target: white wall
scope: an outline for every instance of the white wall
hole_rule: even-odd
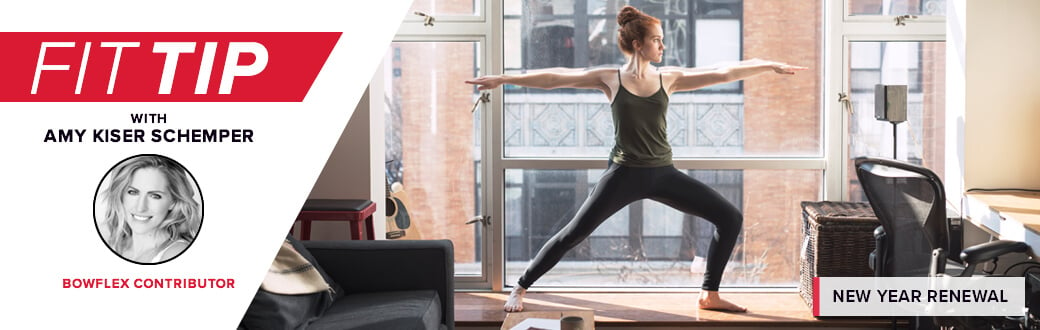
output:
[[[368,110],[369,98],[368,91],[366,91],[352,115],[310,194],[309,198],[346,199],[369,199],[369,189],[368,184],[370,176],[368,157],[364,157],[369,153],[370,145],[366,143],[352,143],[356,141],[367,141],[370,133],[368,122],[370,115]]]
[[[948,0],[946,15],[947,24],[946,35],[946,93],[945,167],[944,182],[948,201],[954,205],[961,205],[960,201],[964,188],[964,157],[965,153],[964,134],[965,102],[966,54],[966,0]]]
[[[385,178],[383,162],[384,156],[384,144],[382,140],[383,120],[382,102],[373,103],[369,100],[383,100],[382,91],[377,87],[366,90],[313,188],[308,198],[315,199],[366,199],[374,201],[378,208],[373,218],[373,222],[377,239],[382,239],[385,228],[385,217],[383,201],[385,194]],[[311,240],[337,240],[350,239],[347,223],[323,222],[312,222]],[[383,71],[377,70],[376,77],[380,77]]]
[[[963,176],[964,189],[977,188],[1040,188],[1040,74],[1040,0],[959,1],[959,5],[966,6],[967,19],[952,20],[951,24],[963,24],[966,61],[963,66],[965,87],[962,94],[952,89],[948,89],[948,105],[963,95],[964,109],[964,129]],[[953,55],[947,62],[956,64],[958,59]],[[948,35],[948,39],[954,39],[957,35]]]

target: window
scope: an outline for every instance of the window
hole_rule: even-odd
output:
[[[607,66],[618,67],[625,60],[617,45],[616,32],[618,27],[616,21],[617,10],[624,5],[613,1],[592,0],[588,1],[559,0],[545,1],[506,0],[504,17],[506,53],[506,72],[517,72],[534,69],[559,67],[582,68]],[[662,21],[666,45],[665,66],[700,66],[741,60],[741,44],[742,0],[692,0],[687,1],[646,2],[638,1],[630,4]],[[738,84],[730,84],[698,92],[738,90]]]
[[[644,200],[629,205],[604,222],[589,238],[567,254],[559,264],[537,282],[537,286],[600,287],[700,287],[707,248],[714,233],[714,226],[706,220],[685,214],[653,201]],[[800,201],[817,199],[823,172],[815,170],[688,170],[688,174],[712,187],[745,213],[744,233],[740,238],[728,265],[723,285],[747,287],[764,286],[795,286],[798,279],[801,220],[788,215],[799,214],[798,205]],[[603,170],[514,170],[506,170],[505,223],[506,279],[511,282],[517,279],[545,242],[572,218]]]
[[[726,276],[724,286],[791,286],[798,281],[797,275],[800,216],[798,201],[819,199],[822,185],[822,169],[795,169],[795,160],[822,156],[819,85],[814,74],[796,77],[762,76],[750,80],[670,95],[668,134],[679,169],[683,159],[737,158],[725,168],[687,169],[688,174],[715,188],[745,213],[745,232],[729,266],[741,275]],[[544,90],[505,86],[503,95],[502,134],[505,175],[505,283],[513,283],[547,239],[571,220],[606,165],[606,158],[613,145],[613,124],[609,104],[601,92],[589,90]],[[545,286],[699,286],[705,251],[714,231],[713,224],[646,199],[629,205],[603,224],[537,284]],[[662,20],[666,50],[664,66],[705,66],[753,57],[771,57],[819,69],[822,62],[815,52],[822,36],[818,20],[794,21],[777,24],[744,24],[749,20],[772,20],[778,15],[820,16],[820,7],[809,0],[800,6],[775,6],[736,0],[636,1],[628,3]],[[504,22],[504,71],[510,74],[545,68],[621,67],[625,60],[616,44],[616,13],[625,3],[602,1],[534,1],[506,0]],[[785,158],[775,170],[759,169],[748,162],[757,156]],[[778,186],[788,195],[780,200],[769,198]],[[798,54],[788,58],[776,58],[776,53]],[[801,38],[786,38],[786,34],[798,34]]]
[[[544,243],[572,218],[599,178],[601,171],[557,170],[508,170],[506,174],[507,243],[508,261],[526,261],[532,259]],[[587,245],[588,249],[580,249],[573,252],[574,260],[590,261],[595,260],[624,261],[634,259],[659,260],[672,260],[683,254],[703,257],[713,232],[713,226],[702,219],[677,212],[659,203],[647,200],[634,203],[605,222],[591,237]],[[743,201],[742,194],[743,188],[742,171],[688,171],[690,175],[712,186],[739,208]]]
[[[472,102],[469,97],[470,87],[461,82],[480,72],[479,57],[480,43],[469,41],[417,41],[413,42],[393,42],[385,63],[389,68],[384,70],[386,87],[385,131],[387,172],[389,181],[401,183],[411,224],[422,239],[450,239],[454,243],[456,276],[482,276],[482,227],[464,224],[466,220],[481,212],[482,203],[479,173],[482,154],[473,130],[480,127],[479,113],[471,114],[468,109]]]
[[[744,82],[736,82],[672,95],[669,116],[669,137],[676,157],[786,156],[819,156],[822,151],[818,83],[811,73],[782,80],[777,77],[760,77]],[[632,4],[662,20],[666,47],[665,66],[705,66],[776,53],[793,53],[789,61],[816,68],[823,63],[814,51],[821,39],[820,26],[813,20],[773,26],[760,24],[744,27],[745,11],[752,9],[758,19],[769,19],[773,14],[820,16],[819,6],[796,6],[779,8],[733,0],[719,1],[695,1],[641,2]],[[587,68],[599,66],[620,67],[625,60],[616,44],[616,14],[621,5],[614,2],[587,1],[530,1],[508,0],[506,4],[504,46],[505,71],[510,74],[551,67]],[[609,106],[601,92],[590,90],[544,90],[505,86],[505,157],[574,157],[603,158],[613,145],[613,130]],[[784,38],[785,33],[803,35],[798,39]],[[745,52],[744,43],[754,46]],[[749,94],[756,97],[744,101]]]
[[[847,166],[852,169],[854,157],[867,156],[898,159],[927,167],[942,177],[944,167],[945,113],[944,109],[945,69],[944,42],[857,41],[849,43],[851,99],[856,110],[851,116],[849,129],[850,137],[850,158]],[[907,121],[893,126],[888,122],[875,120],[874,115],[875,102],[874,87],[878,84],[908,86],[907,99]],[[850,174],[849,189],[850,200],[866,201],[854,174]]]
[[[491,92],[491,101],[468,113],[481,93],[461,81],[484,72],[514,74],[545,68],[621,67],[625,60],[616,45],[616,13],[623,5],[632,5],[663,20],[667,66],[702,66],[753,58],[779,60],[811,68],[794,76],[764,74],[742,81],[669,96],[668,133],[677,168],[712,186],[743,211],[746,223],[724,279],[724,287],[796,287],[802,238],[800,202],[815,200],[862,200],[849,161],[859,155],[883,156],[891,152],[891,124],[873,120],[873,85],[880,83],[909,85],[911,104],[910,122],[896,127],[901,157],[916,159],[941,173],[943,66],[945,0],[746,1],[738,0],[502,0],[441,0],[416,2],[412,10],[448,16],[429,28],[413,16],[400,28],[386,71],[388,103],[401,102],[389,115],[414,113],[418,127],[401,126],[401,136],[387,135],[387,149],[397,148],[404,163],[400,170],[413,203],[458,213],[431,215],[435,236],[456,238],[458,288],[502,288],[513,283],[542,244],[574,215],[607,164],[606,158],[613,143],[613,125],[609,105],[601,92],[569,89],[543,90],[506,86]],[[535,285],[539,286],[622,287],[699,287],[704,251],[714,229],[710,223],[645,199],[619,211]],[[846,92],[854,103],[855,115],[839,110],[837,92]],[[461,224],[474,215],[491,216],[491,226],[480,228]],[[409,176],[419,172],[456,183],[420,182]],[[895,15],[922,15],[893,30]]]
[[[842,112],[846,125],[844,132],[846,150],[831,152],[844,155],[841,164],[832,164],[843,169],[841,176],[843,198],[852,201],[866,201],[854,172],[854,158],[862,156],[892,158],[921,165],[930,169],[942,177],[944,175],[946,142],[945,79],[946,65],[945,24],[946,0],[846,0],[846,17],[831,26],[843,40],[832,39],[832,43],[839,44],[834,57],[844,59],[844,67],[831,69],[841,73],[842,79],[834,82],[833,86],[841,86],[841,91],[847,92],[854,113]],[[879,84],[907,86],[907,121],[895,125],[874,119],[875,105],[874,87]],[[895,18],[906,14],[920,16],[900,22]]]

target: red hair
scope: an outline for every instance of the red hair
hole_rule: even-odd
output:
[[[660,20],[652,16],[646,14],[631,6],[625,6],[619,12],[617,16],[617,22],[619,26],[617,39],[619,47],[624,54],[632,54],[636,51],[632,45],[632,41],[637,40],[643,42],[652,29],[654,25],[660,25]]]

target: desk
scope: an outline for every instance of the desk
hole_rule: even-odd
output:
[[[1040,193],[1033,192],[1003,191],[1001,192],[969,192],[965,194],[964,207],[964,214],[968,220],[994,235],[1002,239],[1022,241],[1034,247],[1040,247]]]

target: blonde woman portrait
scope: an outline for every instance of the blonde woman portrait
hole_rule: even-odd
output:
[[[203,213],[201,198],[196,182],[189,172],[179,163],[167,157],[158,155],[139,155],[125,159],[111,169],[99,185],[95,200],[95,222],[101,238],[114,253],[129,261],[140,264],[159,264],[175,258],[184,252],[194,241],[200,229]]]

